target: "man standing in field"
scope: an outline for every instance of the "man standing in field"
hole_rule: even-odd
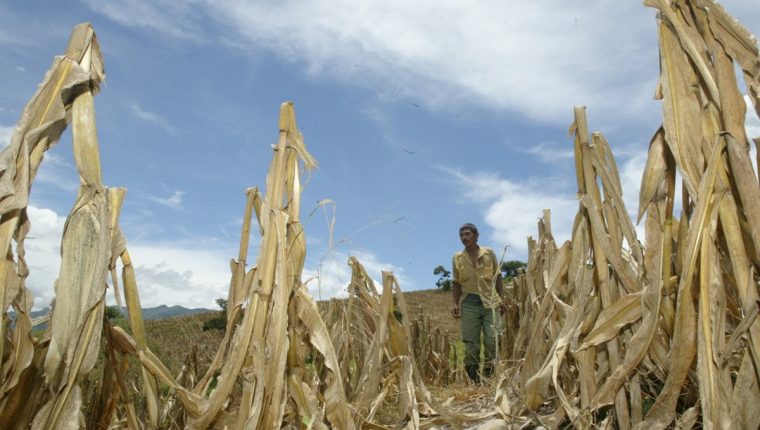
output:
[[[459,237],[465,249],[454,254],[452,263],[453,271],[452,287],[453,303],[452,314],[454,318],[460,318],[461,336],[465,346],[465,355],[464,362],[468,377],[475,383],[480,383],[479,367],[482,332],[485,360],[483,375],[488,378],[492,375],[496,350],[496,337],[501,326],[502,299],[503,291],[499,263],[492,249],[478,245],[478,230],[474,224],[466,223],[459,228]]]

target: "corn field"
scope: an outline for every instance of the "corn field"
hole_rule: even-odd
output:
[[[571,131],[574,137],[579,206],[572,230],[572,239],[558,247],[552,236],[548,211],[539,223],[538,241],[529,240],[530,254],[527,270],[514,283],[520,303],[520,324],[513,347],[513,357],[524,357],[514,379],[520,395],[511,412],[520,415],[551,402],[551,412],[535,419],[551,429],[568,422],[581,429],[596,426],[625,429],[690,428],[699,422],[703,428],[758,428],[760,418],[752,408],[760,405],[757,307],[760,217],[760,190],[752,165],[744,126],[745,104],[736,82],[735,63],[742,71],[754,107],[760,110],[760,66],[756,41],[716,3],[704,1],[672,2],[660,0],[646,2],[659,10],[661,76],[655,95],[663,102],[663,123],[651,140],[639,196],[638,220],[645,219],[645,245],[641,244],[623,203],[620,180],[610,147],[601,133],[589,133],[584,107],[577,107]],[[674,214],[678,178],[682,185],[680,218]]]
[[[238,254],[231,264],[226,326],[220,346],[204,373],[193,350],[179,375],[173,375],[149,347],[141,312],[138,284],[119,217],[126,190],[103,185],[93,101],[104,75],[104,63],[94,31],[88,23],[74,28],[64,55],[58,57],[23,111],[10,143],[0,157],[0,245],[7,251],[0,261],[0,296],[3,300],[0,351],[0,427],[12,429],[133,429],[204,428],[383,429],[461,428],[492,419],[488,428],[750,428],[760,428],[760,416],[752,410],[760,404],[760,323],[757,319],[760,258],[760,190],[744,126],[745,104],[735,70],[739,69],[756,114],[760,115],[760,58],[756,40],[715,2],[704,0],[646,0],[645,5],[658,9],[660,79],[654,94],[662,102],[663,120],[650,143],[639,195],[638,222],[644,221],[643,245],[622,199],[622,187],[610,145],[601,133],[590,133],[585,108],[575,107],[572,127],[579,204],[570,239],[559,246],[553,239],[549,209],[538,222],[538,239],[529,238],[529,265],[513,280],[492,411],[467,415],[434,396],[428,386],[463,383],[453,341],[410,311],[394,274],[384,271],[379,289],[357,258],[348,260],[353,273],[346,300],[332,301],[320,311],[301,280],[307,247],[301,220],[301,174],[318,166],[298,129],[292,103],[281,104],[278,137],[262,194],[257,187],[248,189]],[[64,228],[55,301],[49,316],[32,321],[33,297],[25,284],[29,273],[23,243],[32,227],[27,216],[28,194],[43,157],[70,125],[80,188]],[[128,331],[103,318],[108,289],[128,311]],[[255,262],[248,262],[251,229],[260,236]],[[131,362],[137,364],[139,382],[135,385],[127,374]],[[40,332],[32,329],[45,321],[48,328]]]

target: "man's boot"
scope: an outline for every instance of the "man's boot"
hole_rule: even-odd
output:
[[[484,373],[483,371],[484,377],[485,379],[491,378],[494,372],[494,369],[493,364],[485,364],[484,367]]]
[[[469,378],[471,382],[475,384],[479,384],[480,382],[480,377],[478,371],[478,367],[480,367],[476,364],[477,365],[466,365],[466,371]]]

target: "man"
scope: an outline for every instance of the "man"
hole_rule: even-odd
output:
[[[502,300],[503,291],[499,263],[492,248],[478,246],[478,230],[474,224],[466,223],[459,228],[459,237],[465,248],[452,257],[453,277],[452,281],[453,303],[452,314],[454,318],[460,318],[461,337],[465,346],[465,357],[464,362],[468,377],[475,383],[480,383],[479,364],[482,331],[485,361],[483,376],[488,377],[492,376],[496,349],[496,337],[501,324],[500,315],[503,311]]]

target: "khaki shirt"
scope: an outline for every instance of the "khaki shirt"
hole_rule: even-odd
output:
[[[454,254],[452,263],[453,271],[453,282],[458,283],[461,287],[462,293],[460,297],[460,304],[468,294],[479,294],[484,307],[487,308],[493,308],[498,307],[501,302],[500,298],[493,284],[499,271],[498,261],[494,252],[491,248],[480,246],[478,256],[477,265],[473,265],[472,261],[465,250],[463,250]]]

